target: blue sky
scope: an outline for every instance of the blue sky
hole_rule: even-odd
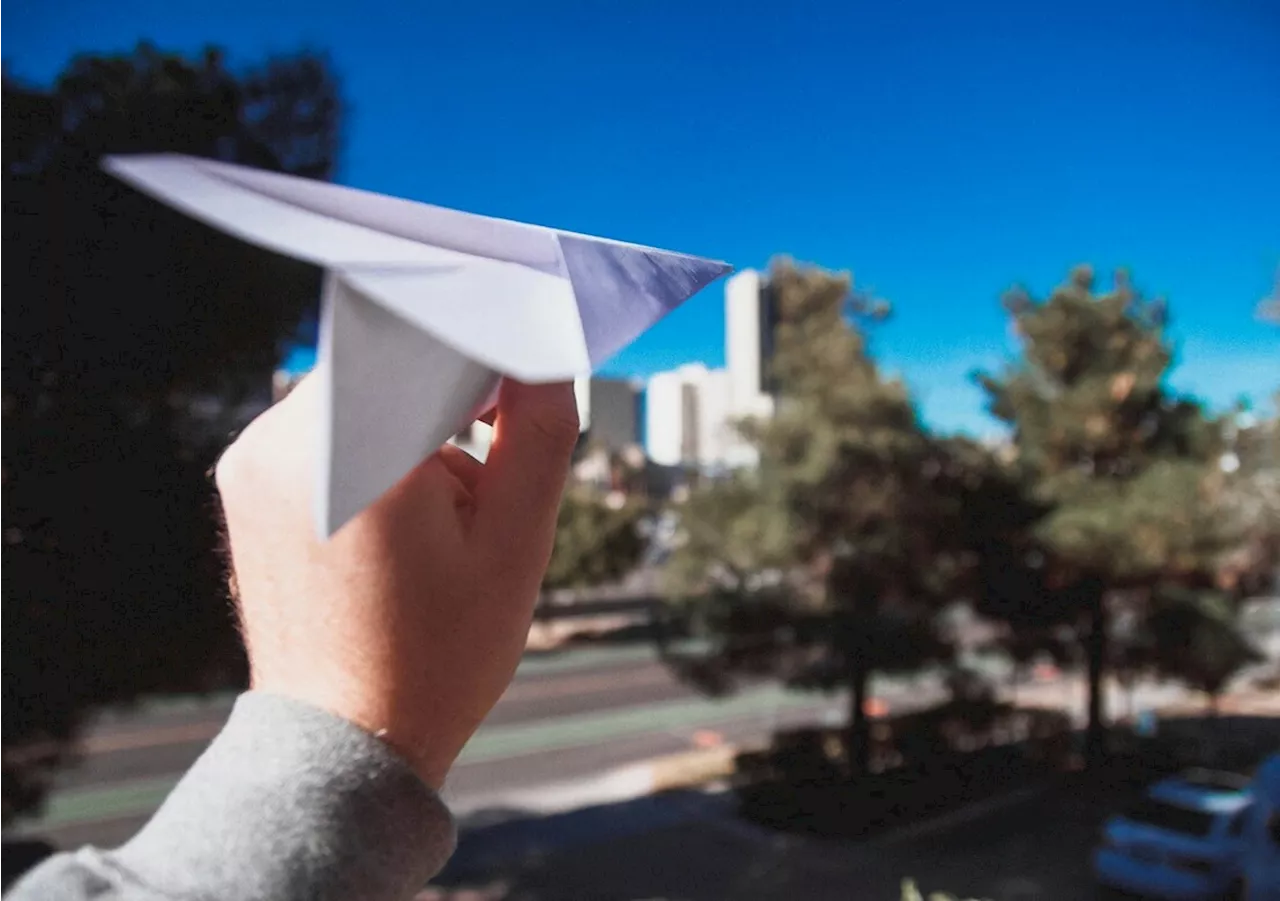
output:
[[[1046,291],[1076,262],[1129,267],[1141,288],[1169,299],[1183,356],[1173,383],[1221,406],[1243,393],[1263,402],[1280,383],[1280,332],[1252,318],[1280,266],[1280,7],[1270,0],[1177,0],[780,3],[608,2],[413,4],[388,0],[200,2],[46,0],[11,8],[3,56],[13,74],[48,81],[74,51],[123,51],[145,37],[165,48],[191,51],[209,42],[229,49],[232,65],[304,46],[328,50],[342,78],[350,114],[340,181],[448,206],[723,258],[740,267],[761,267],[778,253],[855,273],[857,280],[894,303],[897,315],[874,338],[881,359],[908,377],[932,425],[983,432],[991,428],[968,371],[998,364],[1011,350],[997,297],[1013,281]],[[612,373],[645,374],[691,360],[723,362],[723,293],[717,284],[663,322],[608,365]]]

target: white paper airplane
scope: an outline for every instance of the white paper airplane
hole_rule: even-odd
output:
[[[178,155],[108,156],[103,168],[141,191],[247,242],[325,267],[317,374],[323,384],[324,416],[315,508],[318,531],[327,538],[491,405],[503,375],[529,382],[565,381],[586,375],[685,300],[732,268],[724,263],[626,243],[461,212],[316,181]]]

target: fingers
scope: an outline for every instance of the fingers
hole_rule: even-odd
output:
[[[215,481],[221,491],[226,491],[229,484],[244,481],[252,475],[268,481],[283,479],[290,484],[309,475],[319,415],[319,382],[313,373],[302,379],[286,397],[263,412],[245,427],[220,457],[214,468]]]
[[[438,452],[440,461],[472,495],[474,495],[484,471],[484,464],[477,460],[464,450],[452,444],[444,444]]]
[[[506,554],[515,554],[530,565],[545,565],[554,535],[557,511],[579,432],[577,406],[572,384],[528,385],[509,379],[502,382],[499,394],[494,438],[476,493],[477,507],[476,526],[479,536]]]
[[[439,520],[438,525],[446,531],[453,531],[457,521],[454,510],[471,505],[473,491],[458,477],[456,468],[446,461],[444,453],[434,453],[416,466],[369,507],[386,507],[382,517],[403,526],[407,522],[416,523],[415,530],[425,522]],[[366,516],[361,513],[357,520]]]

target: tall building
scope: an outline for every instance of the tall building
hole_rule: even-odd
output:
[[[737,415],[766,415],[772,410],[773,382],[769,372],[774,346],[774,332],[777,322],[776,304],[767,280],[756,270],[744,270],[728,279],[725,286],[726,362],[731,384],[731,402]]]
[[[725,464],[730,434],[730,380],[726,370],[712,370],[698,362],[653,375],[648,384],[645,401],[645,443],[648,457],[661,466],[688,466],[706,470],[719,468]]]
[[[725,286],[725,348],[729,385],[729,415],[734,419],[769,417],[773,412],[776,390],[769,371],[774,351],[774,333],[777,323],[777,305],[767,280],[762,274],[754,270],[743,270],[727,280]],[[754,465],[757,457],[755,449],[735,434],[729,438],[725,462],[730,466]]]

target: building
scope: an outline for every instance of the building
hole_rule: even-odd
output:
[[[593,445],[613,451],[619,451],[641,443],[641,383],[627,379],[591,377],[585,400],[590,423],[584,428],[588,433],[588,440]]]
[[[704,472],[755,465],[759,458],[756,449],[739,434],[734,424],[744,419],[770,417],[773,412],[777,390],[770,372],[777,321],[777,305],[766,277],[754,270],[743,270],[725,282],[725,370],[715,370],[696,363],[654,375],[648,383],[645,400],[645,446],[651,460],[660,466],[694,467]]]
[[[683,382],[679,370],[656,373],[648,381],[645,400],[645,446],[647,457],[663,466],[677,465],[682,460],[682,436],[684,396],[682,390]]]
[[[756,270],[743,270],[727,280],[725,286],[725,353],[731,388],[731,401],[734,411],[740,415],[767,415],[772,409],[772,397],[776,394],[769,370],[773,353],[777,314],[776,303],[766,279]]]
[[[692,467],[705,471],[723,468],[732,437],[730,376],[726,370],[713,370],[698,362],[654,375],[648,383],[645,401],[645,445],[648,457],[657,465]]]
[[[774,347],[774,334],[777,323],[777,305],[766,278],[756,270],[742,270],[725,282],[725,350],[729,387],[729,415],[736,420],[773,415],[776,388],[770,370]],[[729,440],[724,461],[731,467],[754,465],[757,460],[756,449],[735,434]]]

